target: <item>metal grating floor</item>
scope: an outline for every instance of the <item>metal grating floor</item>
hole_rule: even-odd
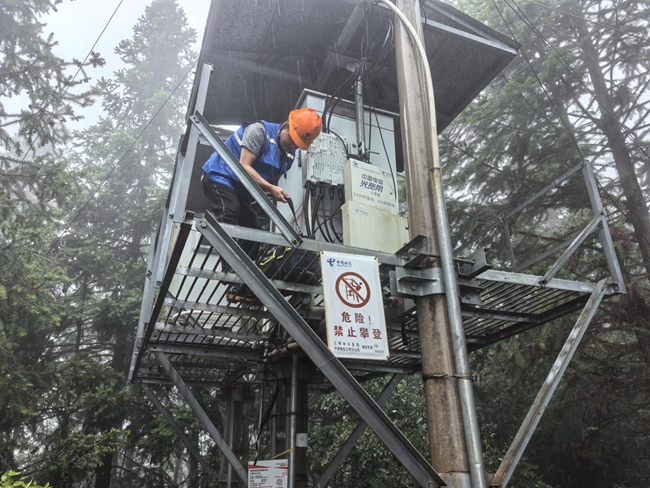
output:
[[[271,364],[295,351],[295,345],[271,314],[261,306],[227,301],[228,286],[241,281],[218,255],[215,249],[204,241],[196,231],[192,231],[185,243],[173,251],[180,255],[173,279],[166,289],[161,288],[160,293],[165,293],[164,304],[155,320],[155,327],[148,341],[143,344],[142,360],[137,371],[137,382],[166,384],[170,381],[153,356],[153,352],[165,352],[174,366],[188,384],[224,387],[236,381],[249,380],[254,384],[254,374],[263,363]],[[469,349],[475,350],[582,308],[594,288],[594,284],[555,279],[541,287],[537,276],[489,270],[472,280],[480,289],[481,305],[463,304],[464,325]],[[419,371],[420,359],[417,312],[413,300],[406,299],[396,307],[387,305],[386,312],[391,359],[387,362],[342,360],[343,364],[359,379],[378,373],[413,373]],[[303,267],[294,262],[291,270],[282,266],[266,275],[324,340],[324,310],[320,285],[302,283],[304,276],[295,269]],[[298,262],[302,264],[319,259],[318,250],[377,255],[383,273],[396,266],[395,255],[306,240],[302,247],[308,251]],[[239,241],[268,247],[282,242],[281,235],[233,227],[228,230],[244,239]],[[328,388],[322,375],[316,374],[312,388]]]

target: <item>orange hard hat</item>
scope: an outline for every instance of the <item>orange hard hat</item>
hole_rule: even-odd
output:
[[[303,150],[307,150],[320,133],[322,128],[322,122],[321,118],[314,109],[308,108],[292,110],[289,115],[289,128],[291,138],[298,148]]]

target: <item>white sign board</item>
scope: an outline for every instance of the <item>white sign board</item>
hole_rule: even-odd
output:
[[[255,462],[251,460],[248,465],[248,488],[287,488],[288,484],[288,459],[281,459],[279,460],[267,460]]]
[[[378,263],[376,257],[324,252],[320,253],[326,317],[328,346],[335,356],[342,358],[384,360],[389,359],[389,352]]]
[[[345,199],[347,203],[351,201],[373,207],[397,215],[398,211],[396,187],[393,177],[390,173],[370,164],[358,161],[354,159],[350,159],[344,164]]]

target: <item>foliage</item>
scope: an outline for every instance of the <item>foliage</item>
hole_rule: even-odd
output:
[[[0,488],[16,488],[20,487],[29,488],[51,488],[49,484],[41,485],[36,484],[33,480],[30,480],[26,477],[20,477],[20,472],[5,472],[0,477]]]

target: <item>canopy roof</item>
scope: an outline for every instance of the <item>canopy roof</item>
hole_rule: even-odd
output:
[[[355,66],[368,42],[367,38],[388,30],[389,11],[362,0],[234,0],[213,0],[208,19],[199,64],[210,63],[214,68],[204,114],[211,124],[225,125],[260,119],[283,121],[298,100],[304,87],[332,94],[350,74],[349,68]],[[434,82],[439,130],[443,130],[517,54],[518,44],[457,10],[437,0],[426,0],[422,5],[425,42]],[[391,51],[376,67],[374,80],[370,88],[371,103],[380,108],[399,113],[395,62]],[[192,100],[190,112],[194,109]]]

